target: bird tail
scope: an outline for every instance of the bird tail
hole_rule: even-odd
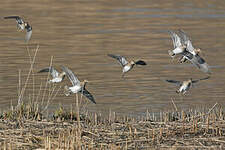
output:
[[[142,61],[143,60],[139,60],[134,63],[137,65],[147,65],[146,62]]]

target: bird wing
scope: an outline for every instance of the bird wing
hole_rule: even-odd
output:
[[[85,87],[82,92],[82,94],[86,97],[92,102],[95,104],[96,104],[96,102],[94,98],[91,93],[87,90],[86,89]]]
[[[196,59],[196,61],[200,64],[204,64],[205,62],[205,60],[201,57],[199,55],[195,55],[194,59]]]
[[[17,16],[7,16],[3,18],[6,19],[16,19],[16,22],[19,24],[23,24],[24,22],[21,17]]]
[[[76,84],[80,84],[80,82],[73,72],[71,70],[64,66],[61,67],[62,69],[66,74],[70,80],[73,86],[78,85]]]
[[[28,42],[30,39],[32,34],[32,30],[28,31],[27,30],[25,37],[25,42]]]
[[[194,50],[194,46],[193,48],[192,44],[190,40],[188,40],[186,46],[187,46],[187,50],[193,54],[195,55],[196,54]]]
[[[173,42],[174,48],[178,48],[176,47],[182,46],[181,39],[175,32],[171,31],[169,31],[169,33],[171,37]]]
[[[191,62],[192,62],[193,65],[200,69],[201,67],[197,59],[193,54],[188,51],[186,51],[182,53],[183,56]]]
[[[178,85],[181,85],[183,83],[181,81],[171,80],[165,80],[170,83],[174,83]]]
[[[188,51],[193,54],[195,55],[194,47],[193,46],[190,38],[183,30],[179,29],[178,31],[184,44],[186,45]]]
[[[128,64],[128,62],[125,57],[119,55],[109,54],[108,55],[108,56],[118,60],[121,65],[124,66],[127,64]]]
[[[8,16],[4,17],[4,19],[16,19],[21,17],[18,16]]]
[[[56,68],[50,67],[50,72],[53,78],[55,78],[59,76],[59,72],[55,69]]]
[[[183,55],[188,57],[186,58],[193,63],[191,64],[193,64],[203,72],[210,74],[211,74],[211,72],[208,65],[204,59],[198,55],[199,54],[194,55],[189,52],[186,52],[181,55],[185,54]]]
[[[178,32],[180,36],[183,43],[186,44],[186,42],[190,40],[190,37],[181,29],[179,29]]]
[[[147,63],[141,60],[139,60],[134,63],[137,65],[147,65]]]
[[[50,72],[51,76],[54,78],[58,77],[59,76],[59,72],[55,69],[52,67],[48,67],[50,68],[45,68],[39,71],[38,73],[46,72]]]
[[[196,83],[201,80],[206,80],[210,78],[210,76],[207,76],[207,77],[196,80],[193,80],[192,83]]]

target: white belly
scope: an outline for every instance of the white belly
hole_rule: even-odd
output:
[[[51,80],[50,81],[50,82],[55,83],[61,82],[62,80],[62,78],[55,78]]]
[[[179,92],[184,93],[189,90],[190,86],[189,84],[187,85],[185,84],[181,86],[179,90]]]
[[[76,93],[80,91],[82,90],[80,89],[82,89],[80,85],[75,85],[77,86],[70,87],[68,88],[72,91],[70,92]]]
[[[180,94],[181,93],[185,90],[185,86],[183,84],[179,89]]]
[[[24,30],[25,28],[24,24],[17,24],[17,28],[20,30]]]
[[[183,52],[183,48],[178,47],[174,49],[173,52],[175,54],[179,54]]]
[[[197,55],[196,51],[194,50],[189,52],[192,53],[190,54]]]
[[[131,66],[124,66],[123,69],[123,73],[128,72],[131,68]]]

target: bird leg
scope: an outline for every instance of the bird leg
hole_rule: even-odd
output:
[[[71,92],[68,86],[65,86],[64,89],[64,93],[67,97],[68,96],[72,93]]]
[[[185,91],[181,94],[183,94],[183,96],[187,96],[187,91]]]
[[[125,73],[124,74],[123,72],[121,77],[124,79]]]
[[[172,58],[172,62],[174,62],[175,57],[170,57]]]
[[[181,58],[177,61],[180,63],[184,63],[186,60],[186,58],[182,56],[183,57],[179,57]]]

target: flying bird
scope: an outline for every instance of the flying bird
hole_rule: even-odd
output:
[[[24,31],[26,29],[25,43],[26,41],[27,43],[30,39],[32,34],[32,27],[29,23],[24,21],[21,17],[17,16],[6,16],[8,17],[4,17],[4,19],[16,19],[17,25],[18,32],[19,31]]]
[[[71,87],[66,86],[64,87],[65,91],[65,95],[68,96],[72,93],[78,93],[78,92],[82,94],[88,98],[89,100],[95,104],[96,104],[96,102],[94,98],[90,92],[86,89],[86,85],[88,82],[89,81],[85,80],[82,82],[80,82],[78,78],[76,76],[71,70],[64,66],[62,66],[62,69],[66,74],[70,81],[71,81],[72,85]]]
[[[116,55],[112,54],[108,54],[108,56],[113,58],[117,60],[123,68],[122,73],[122,77],[124,77],[124,74],[129,71],[135,66],[133,65],[147,65],[146,62],[142,61],[143,60],[134,61],[132,60],[128,62],[124,56]]]
[[[169,31],[170,36],[171,36],[174,48],[173,50],[168,50],[169,55],[173,58],[178,54],[179,54],[183,53],[186,49],[186,46],[183,42],[180,36],[178,36],[178,34],[173,31]]]
[[[189,36],[182,30],[178,30],[178,34],[172,31],[169,31],[170,34],[173,41],[173,44],[175,49],[171,51],[169,49],[169,54],[172,58],[177,54],[183,55],[182,56],[179,60],[181,64],[187,60],[188,60],[195,66],[203,72],[210,74],[211,72],[207,63],[206,62],[199,54],[201,51],[199,48],[197,49],[194,48],[191,41]]]
[[[183,81],[169,80],[165,80],[168,82],[176,84],[181,87],[176,91],[176,93],[180,93],[184,94],[191,88],[193,84],[199,82],[199,81],[209,79],[210,77],[209,76],[201,79],[196,80],[192,80],[192,78],[188,79],[190,80]]]
[[[186,51],[187,51],[194,55],[199,55],[197,54],[201,53],[201,49],[199,48],[195,49],[193,46],[190,38],[183,30],[179,29],[178,31],[180,36],[181,36],[182,41],[186,46]],[[185,56],[182,56],[180,59],[180,63],[182,63],[186,61],[187,59],[186,60]]]
[[[66,73],[64,72],[59,73],[56,69],[52,67],[47,67],[49,68],[45,68],[39,71],[38,73],[49,72],[50,72],[50,73],[52,77],[52,79],[47,82],[51,83],[57,83],[62,82],[65,77]]]

